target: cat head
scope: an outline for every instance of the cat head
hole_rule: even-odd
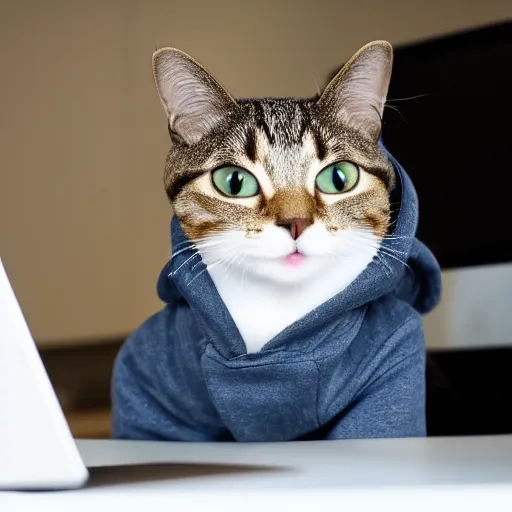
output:
[[[362,270],[371,261],[388,229],[390,216],[389,194],[394,184],[394,169],[379,144],[382,116],[391,75],[392,49],[388,42],[376,41],[360,49],[330,82],[318,99],[260,99],[236,100],[201,65],[179,50],[170,48],[159,49],[153,56],[153,69],[159,95],[167,117],[171,146],[166,162],[164,181],[167,194],[183,230],[208,267],[218,266],[280,282],[298,282],[334,266],[339,269],[360,265]]]

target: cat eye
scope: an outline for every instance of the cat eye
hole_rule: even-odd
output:
[[[221,194],[230,197],[244,198],[256,196],[260,191],[259,183],[255,177],[250,172],[237,167],[227,166],[215,170],[212,174],[212,180],[215,187]]]
[[[352,189],[357,185],[359,178],[359,168],[354,164],[347,161],[342,161],[329,166],[320,171],[316,178],[316,186],[319,191],[328,194],[338,194],[346,192]]]

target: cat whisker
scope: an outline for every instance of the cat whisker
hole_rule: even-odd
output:
[[[199,253],[197,250],[193,255],[188,258],[180,265],[178,267],[175,271],[171,272],[171,275],[176,275],[183,266],[187,264],[190,260],[199,255]]]
[[[398,258],[400,256],[405,256],[408,254],[407,253],[403,251],[399,251],[395,249],[381,245],[381,244],[369,242],[367,241],[363,241],[363,243],[366,243],[373,248],[378,250],[383,253],[386,253],[390,255],[399,255],[395,257],[402,263],[407,266],[408,266],[406,262],[403,261]]]
[[[382,266],[384,271],[389,278],[392,274],[392,270],[385,260],[383,259],[379,252],[376,255],[376,263],[381,263]]]
[[[387,100],[387,103],[399,101],[407,101],[421,98],[426,97],[429,95],[426,93],[422,94],[421,94],[413,96],[402,98],[393,99]]]
[[[176,244],[172,244],[172,248],[173,250],[179,247],[184,245],[185,244],[194,245],[194,242],[187,240],[185,240]]]
[[[214,265],[223,264],[224,268],[224,273],[225,275],[228,271],[231,264],[232,260],[237,258],[237,254],[235,251],[233,258],[231,257],[232,251],[230,247],[226,247],[220,243],[218,243],[210,246],[203,256],[207,255],[207,260],[212,260],[215,262],[211,265],[206,263],[207,269]],[[212,247],[216,249],[212,251]]]
[[[381,240],[388,240],[392,241],[406,239],[411,239],[414,237],[410,236],[406,236],[388,235],[383,235]],[[366,234],[373,235],[373,231],[370,229],[366,229],[368,230],[358,230]],[[394,250],[398,253],[408,254],[404,251],[398,251]],[[379,246],[380,248],[380,243]]]
[[[245,277],[246,267],[243,266],[242,265],[246,257],[246,255],[237,253],[235,253],[233,257],[228,262],[225,271],[227,273],[229,272],[233,265],[238,266],[242,266],[242,273],[241,276],[240,284],[239,288],[240,292],[242,291],[244,278]]]
[[[403,265],[409,270],[413,272],[407,262],[402,260],[399,256],[401,256],[401,251],[397,251],[387,247],[382,246],[382,245],[375,242],[362,237],[358,237],[357,235],[351,238],[351,242],[352,241],[361,245],[369,247],[378,250],[377,254],[381,254],[381,257],[386,256],[394,259]],[[398,254],[398,256],[395,255]]]
[[[412,270],[408,263],[404,261],[399,257],[394,254],[388,250],[386,249],[388,248],[381,247],[379,253],[382,255],[392,258],[397,261],[405,267],[412,272]]]
[[[229,272],[233,264],[236,264],[236,262],[238,258],[240,255],[237,253],[233,251],[234,253],[233,257],[229,259],[228,263],[227,261],[226,273],[230,273]]]
[[[191,271],[193,271],[196,267],[202,263],[203,263],[202,259],[200,260],[191,267]]]
[[[210,234],[203,237],[199,238],[193,240],[194,243],[211,243],[209,242],[219,243],[219,235],[217,234]]]
[[[408,256],[408,252],[404,251],[401,251],[394,248],[393,247],[385,246],[381,244],[380,246],[379,244],[379,249],[385,250],[391,253],[395,254],[399,256],[407,257]]]
[[[399,235],[384,235],[383,239],[410,239],[414,238],[413,236],[409,235],[403,235],[405,236]]]
[[[178,250],[174,252],[173,253],[170,258],[169,261],[171,261],[176,257],[181,254],[188,251],[202,249],[213,246],[215,245],[211,242],[207,244],[199,244],[191,242],[185,241],[176,245],[176,248],[185,244],[189,244],[189,245]]]
[[[206,249],[210,249],[218,247],[221,247],[222,244],[219,242],[215,242],[217,243],[211,242],[204,243],[198,242],[200,243],[196,243],[196,245],[197,249],[202,250]]]
[[[190,246],[179,250],[173,253],[170,258],[169,261],[171,261],[177,256],[183,253],[191,250],[196,249],[195,245],[190,245]]]
[[[179,250],[172,254],[170,260],[169,258],[169,263],[173,261],[175,257],[185,252],[192,250],[196,250],[195,246],[192,246]],[[181,266],[176,270],[171,270],[171,272],[169,272],[168,277],[170,277],[176,273],[178,269],[182,267]],[[197,254],[197,250],[196,252],[193,256]]]
[[[194,281],[200,276],[208,269],[206,268],[202,270],[198,273],[198,274],[191,279],[187,285],[187,287],[191,285],[193,282]]]
[[[385,108],[389,108],[397,112],[404,121],[407,122],[407,121],[401,112],[394,106],[386,103]]]
[[[391,247],[385,246],[381,244],[374,246],[380,250],[385,251],[386,251],[390,253],[395,254],[399,256],[407,257],[408,255],[407,251],[402,251],[395,249]]]
[[[352,247],[348,254],[336,252],[332,253],[336,258],[342,261],[346,261],[347,257],[351,258],[354,254],[354,252],[358,252],[362,255],[370,250],[373,254],[374,258],[381,264],[385,273],[388,278],[391,274],[391,268],[387,265],[379,254],[377,247],[375,247],[370,244],[366,243],[356,236],[352,236],[347,239],[347,241]]]
[[[319,98],[321,95],[321,91],[318,83],[315,77],[316,76],[313,76],[313,80],[315,84],[318,96]]]
[[[198,272],[197,275],[192,278],[187,285],[187,287],[191,285],[193,281],[194,281],[203,274],[203,273],[221,263],[221,260],[218,260],[206,266],[205,267],[205,268]],[[196,266],[198,265],[193,265]]]
[[[409,236],[391,235],[386,234],[381,236],[382,239],[391,240],[407,239],[411,239],[415,237]],[[365,222],[361,223],[364,228],[365,229],[358,229],[359,232],[363,232],[367,234],[375,235],[375,233],[371,225]],[[389,226],[390,226],[394,223],[390,223]]]

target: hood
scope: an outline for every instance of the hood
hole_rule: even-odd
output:
[[[439,301],[441,290],[440,268],[434,256],[415,236],[418,222],[418,199],[411,180],[397,161],[388,153],[396,173],[396,185],[392,195],[392,202],[398,206],[395,212],[389,237],[383,241],[380,252],[385,260],[385,265],[380,258],[375,258],[361,274],[344,290],[284,330],[262,348],[266,350],[285,346],[288,340],[309,337],[321,327],[335,320],[339,320],[340,316],[388,294],[395,294],[397,298],[408,303],[421,314],[429,312]],[[171,237],[175,255],[162,270],[158,282],[157,289],[160,299],[167,303],[186,303],[195,315],[202,331],[225,357],[230,358],[245,354],[245,346],[237,328],[199,256],[192,257],[192,251],[186,250],[188,240],[177,219],[173,217],[171,224]]]

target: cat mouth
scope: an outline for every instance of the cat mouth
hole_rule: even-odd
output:
[[[306,256],[300,252],[296,250],[295,252],[291,253],[284,258],[284,262],[288,267],[295,268],[299,267],[303,264],[306,259]]]

